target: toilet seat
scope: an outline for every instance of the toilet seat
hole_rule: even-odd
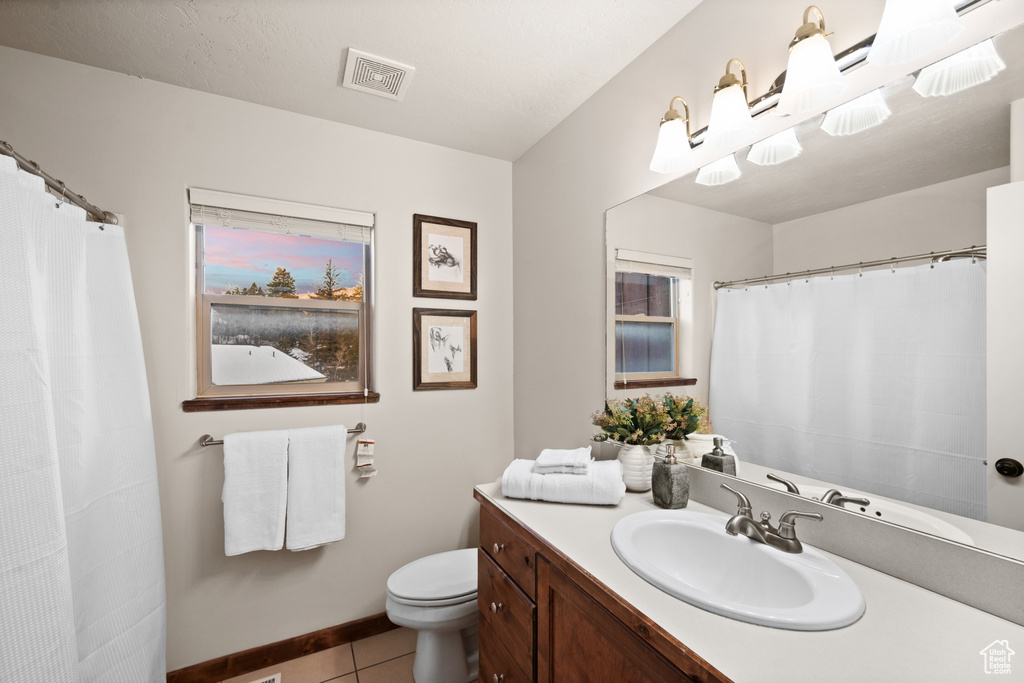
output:
[[[477,549],[462,549],[424,557],[408,564],[393,573],[387,581],[387,595],[396,603],[421,607],[439,607],[475,601],[477,592]]]

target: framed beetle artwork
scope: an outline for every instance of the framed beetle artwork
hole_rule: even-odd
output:
[[[413,296],[422,297],[473,300],[477,300],[477,224],[473,222],[415,214],[413,218]]]

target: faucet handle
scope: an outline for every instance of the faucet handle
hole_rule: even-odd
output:
[[[733,493],[737,497],[738,507],[736,515],[744,515],[749,517],[752,513],[750,501],[744,494],[734,489],[726,483],[721,484],[721,488]]]
[[[817,513],[809,513],[797,511],[786,511],[779,517],[779,536],[785,539],[796,539],[796,535],[794,527],[796,517],[810,519],[817,521],[822,521],[823,517]]]
[[[851,503],[862,507],[866,507],[870,505],[870,501],[865,498],[850,497],[840,495],[842,496],[837,496],[832,499],[831,504],[844,508],[846,503]]]
[[[772,473],[767,473],[767,479],[783,484],[789,493],[800,494],[798,487],[792,482],[784,479]]]

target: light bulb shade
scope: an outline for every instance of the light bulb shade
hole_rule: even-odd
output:
[[[820,128],[830,135],[837,136],[852,135],[880,124],[889,118],[892,112],[885,103],[880,90],[875,90],[839,106],[827,112]]]
[[[924,97],[949,95],[988,81],[1005,69],[1006,65],[995,50],[992,39],[984,41],[922,69],[912,88]]]
[[[704,142],[710,147],[723,148],[747,141],[753,133],[754,126],[742,86],[737,84],[722,89],[715,93],[712,104],[710,118]]]
[[[867,57],[869,62],[882,66],[891,66],[906,63],[932,52],[947,44],[964,29],[964,22],[957,14],[955,7],[956,0],[886,0],[880,26]]]
[[[691,150],[685,120],[677,118],[665,121],[660,126],[657,145],[650,166],[651,170],[660,173],[679,173],[685,169]]]
[[[736,162],[734,155],[730,154],[710,164],[701,168],[698,172],[696,179],[696,183],[708,186],[714,186],[724,184],[730,182],[739,178],[742,174]]]
[[[837,97],[846,89],[847,85],[835,61],[830,45],[824,35],[819,33],[800,41],[792,47],[782,92],[775,111],[779,115],[798,115],[818,110]]]
[[[756,143],[752,146],[747,156],[747,160],[757,165],[766,166],[776,165],[795,158],[801,154],[802,148],[792,127],[783,131]]]

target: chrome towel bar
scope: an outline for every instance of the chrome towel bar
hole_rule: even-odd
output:
[[[225,442],[222,440],[215,440],[208,434],[203,434],[199,440],[199,445],[204,447],[209,446],[221,445]],[[354,428],[346,430],[350,434],[360,434],[366,431],[367,428],[364,422],[360,422]]]

